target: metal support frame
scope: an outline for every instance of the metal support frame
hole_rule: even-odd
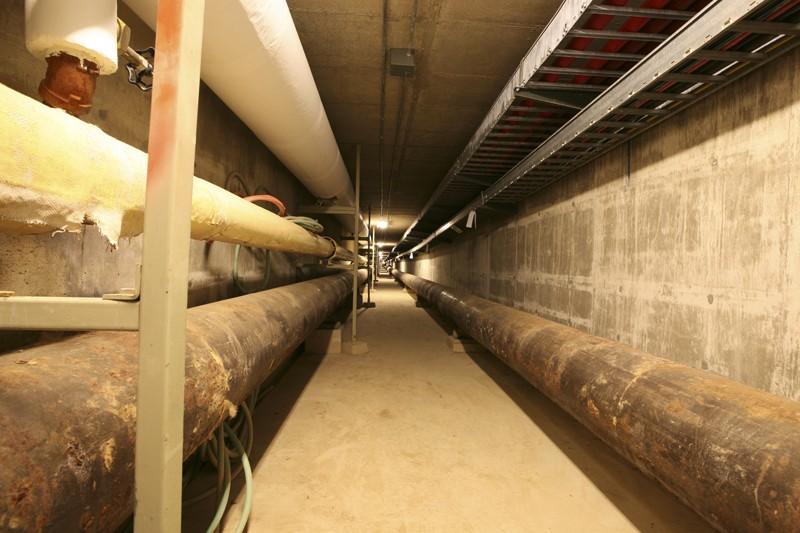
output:
[[[532,81],[525,85],[526,88],[542,91],[550,91],[561,99],[567,97],[571,100],[576,100],[581,102],[579,109],[583,107],[593,97],[590,95],[583,95],[583,100],[581,100],[581,95],[576,93],[581,93],[586,92],[590,93],[601,92],[608,88],[608,85],[593,84],[585,83],[581,84],[572,82],[558,82]]]
[[[139,303],[87,297],[38,297],[10,296],[0,298],[0,329],[58,331],[117,330],[136,331],[139,327]]]
[[[359,235],[360,223],[360,197],[361,151],[361,145],[357,143],[356,147],[355,182],[354,217],[354,223],[353,230],[356,237]],[[355,346],[357,339],[357,321],[358,299],[358,284],[359,286],[358,271],[359,265],[357,259],[353,263],[352,315],[351,320],[352,330],[351,345]],[[359,254],[357,238],[354,242],[354,252],[356,256]]]
[[[661,42],[670,37],[666,34],[659,34],[639,32],[629,32],[602,30],[584,29],[576,28],[571,31],[569,35],[576,37],[583,37],[595,39],[601,39],[616,40],[621,39],[643,41]]]
[[[644,54],[632,53],[607,52],[591,50],[577,50],[564,48],[552,51],[552,55],[558,57],[567,57],[581,59],[598,59],[618,61],[623,61],[636,62],[644,58]]]
[[[577,98],[573,95],[559,94],[557,98],[554,96],[526,90],[523,88],[516,89],[516,96],[536,102],[553,105],[562,108],[576,111],[581,109],[586,102],[587,97]]]
[[[368,264],[367,300],[365,304],[366,307],[374,307],[375,305],[371,299],[371,294],[374,289],[378,272],[377,269],[377,263],[378,251],[376,241],[376,229],[372,224],[372,220],[371,213],[372,209],[370,204],[368,211],[367,223],[368,233],[368,244],[369,252],[367,256]]]
[[[481,145],[486,135],[504,116],[513,106],[518,88],[530,79],[539,67],[543,65],[556,45],[566,38],[568,30],[576,25],[591,4],[600,2],[587,2],[583,0],[565,0],[555,15],[549,22],[521,62],[504,87],[476,132],[414,221],[400,239],[400,243],[406,240],[414,228],[444,193],[452,180],[457,179],[459,172],[473,154]]]
[[[139,308],[141,269],[137,267],[134,288],[121,288],[118,292],[104,294],[102,298],[92,297],[15,296],[14,291],[0,291],[0,330],[78,331],[101,330],[113,330],[134,331],[139,329]]]
[[[411,246],[410,233],[418,224],[437,227],[446,219],[432,209],[442,203],[448,192],[471,187],[463,178],[465,170],[472,171],[482,157],[504,149],[534,151],[547,140],[535,134],[544,124],[553,124],[553,132],[563,126],[641,64],[653,61],[653,52],[647,53],[653,46],[657,50],[687,28],[702,25],[694,6],[684,10],[608,5],[599,0],[589,0],[582,3],[566,0],[534,44],[526,54],[467,145],[392,252],[408,251]],[[576,154],[572,163],[586,162],[634,134],[642,132],[683,106],[730,82],[735,76],[772,58],[776,47],[770,37],[782,43],[800,34],[800,27],[789,3],[782,0],[755,0],[745,17],[734,17],[721,27],[712,29],[701,43],[672,57],[670,63],[662,63],[660,71],[650,82],[651,88],[637,87],[637,95],[652,102],[645,105],[633,99],[605,120],[596,122],[588,134],[570,142],[570,150],[586,149],[584,155]],[[644,17],[670,24],[655,32],[624,31],[623,23],[633,17]],[[529,195],[552,180],[537,180],[537,188],[524,180],[502,197],[484,199],[497,202]],[[601,49],[603,41],[616,38],[628,42],[639,41],[645,47],[635,53]],[[600,15],[614,19],[604,27],[593,26],[591,17]],[[608,70],[594,70],[592,60],[613,61]],[[594,46],[576,50],[576,37],[593,40]],[[701,14],[718,4],[727,4],[728,0],[717,0],[704,7]],[[741,41],[741,45],[726,47],[724,42]],[[559,57],[583,62],[561,62]],[[502,172],[485,172],[488,177]],[[734,12],[730,7],[718,8]],[[518,163],[524,156],[515,157]]]
[[[590,7],[589,9],[592,13],[605,15],[620,16],[630,16],[678,20],[689,20],[695,13],[691,11],[686,11],[666,9],[659,9],[625,6],[619,6],[599,4]]]
[[[142,291],[140,308],[139,363],[137,402],[137,429],[135,469],[136,500],[135,532],[180,532],[182,479],[185,346],[191,203],[205,0],[159,0],[157,19],[155,69],[148,146],[148,162],[142,258]]]
[[[586,157],[577,156],[573,164],[551,169],[549,175],[535,178],[533,186],[529,187],[526,180],[522,188],[529,193],[542,188],[564,174],[601,155],[621,142],[641,133],[681,109],[680,104],[699,100],[758,65],[747,63],[732,75],[712,79],[683,78],[684,74],[669,72],[693,57],[731,57],[728,51],[702,50],[721,36],[732,32],[775,33],[785,37],[795,35],[796,24],[766,23],[741,20],[767,4],[771,0],[726,0],[710,4],[663,41],[647,56],[616,81],[554,134],[535,148],[515,166],[427,237],[398,256],[402,257],[425,247],[472,211],[492,201],[508,202],[518,197],[521,191],[508,188],[524,179],[530,180],[530,173],[547,165],[546,160],[563,149],[588,148]],[[607,117],[625,114],[623,110],[629,114],[652,118],[639,127],[623,133],[617,131],[593,132],[588,130],[600,126]],[[696,79],[696,86],[675,92],[653,90],[654,85],[668,81],[694,83]],[[649,100],[661,102],[658,108],[636,107],[636,102]],[[668,109],[661,107],[666,103],[678,104]],[[484,138],[489,132],[484,129],[478,131]],[[775,55],[764,55],[762,60],[768,60]],[[596,142],[586,142],[596,138]]]
[[[172,533],[181,529],[185,348],[188,274],[193,177],[205,0],[160,0],[158,4],[155,70],[150,120],[141,271],[136,272],[136,288],[106,294],[101,298],[71,297],[35,297],[15,296],[13,292],[0,292],[0,329],[18,329],[72,331],[103,330],[139,330],[139,345],[135,465],[135,532]]]

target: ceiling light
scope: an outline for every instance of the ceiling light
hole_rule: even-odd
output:
[[[388,222],[384,219],[378,219],[374,221],[373,220],[372,225],[375,227],[379,229],[386,229],[388,226]]]

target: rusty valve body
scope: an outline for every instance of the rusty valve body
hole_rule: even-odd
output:
[[[76,116],[84,115],[90,111],[95,90],[99,70],[96,64],[90,61],[76,57],[66,53],[45,58],[48,66],[45,77],[40,84],[39,93],[44,103],[52,107],[63,109],[69,113]]]

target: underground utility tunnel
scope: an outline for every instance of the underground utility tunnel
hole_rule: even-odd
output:
[[[800,532],[800,50],[800,0],[192,0],[8,0],[0,10],[0,321],[0,532],[497,532]]]

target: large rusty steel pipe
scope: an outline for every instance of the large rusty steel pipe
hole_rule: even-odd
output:
[[[394,269],[394,277],[452,321],[461,332],[470,335],[642,471],[657,480],[720,531],[800,532],[800,404],[715,375],[634,349],[620,343],[597,337]]]
[[[0,531],[112,531],[132,512],[136,415],[137,333],[98,331],[0,356]],[[216,426],[293,352],[314,329],[345,302],[352,289],[352,272],[343,272],[308,281],[189,309],[187,327],[184,433],[184,457],[189,455],[210,436]]]

